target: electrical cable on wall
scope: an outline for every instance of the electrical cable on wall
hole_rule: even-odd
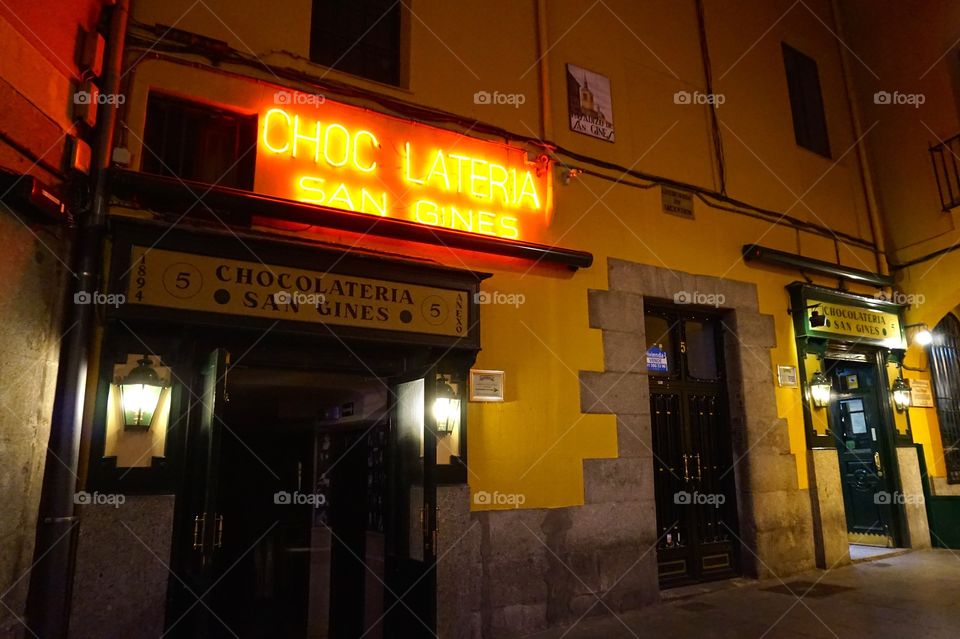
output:
[[[776,211],[753,205],[725,194],[725,172],[720,171],[721,191],[640,171],[573,151],[550,141],[516,133],[497,126],[438,109],[430,108],[326,78],[320,83],[316,77],[298,69],[267,64],[256,55],[243,53],[224,43],[160,25],[151,26],[131,21],[135,29],[130,32],[128,52],[140,51],[132,67],[149,58],[163,59],[186,65],[200,65],[200,63],[170,54],[197,56],[210,61],[201,65],[208,72],[212,64],[216,71],[229,75],[237,74],[222,67],[225,62],[267,71],[277,79],[295,82],[311,88],[319,87],[327,92],[376,104],[394,114],[419,122],[453,125],[477,133],[537,147],[572,160],[617,173],[617,178],[577,166],[567,167],[580,173],[637,188],[647,189],[658,185],[689,191],[710,208],[776,223],[871,250],[877,250],[872,241]],[[717,129],[714,144],[719,166],[723,166],[722,144]],[[624,181],[624,175],[647,182]],[[163,40],[158,40],[154,32],[167,34]],[[259,80],[273,85],[277,82],[270,80]],[[712,80],[708,80],[708,90],[712,90]],[[710,64],[708,55],[703,64]]]

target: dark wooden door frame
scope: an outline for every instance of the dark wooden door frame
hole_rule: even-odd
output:
[[[393,348],[379,347],[383,354],[393,353],[376,361],[377,371],[366,369],[368,373],[376,372],[392,388],[395,381],[421,377],[428,378],[439,366],[469,367],[475,359],[475,352],[451,351],[406,344],[395,344]],[[357,357],[356,352],[347,345],[345,352],[330,351],[318,359],[312,359],[300,349],[282,350],[267,342],[246,353],[243,363],[257,367],[297,368],[307,370],[334,372],[346,372],[352,370],[344,358]],[[185,510],[189,505],[189,483],[184,475],[179,483],[176,504],[171,567],[179,575],[179,567],[191,554],[184,550],[192,541],[191,515]],[[201,354],[210,350],[212,344],[229,344],[235,351],[245,336],[236,331],[217,332],[208,332],[192,335],[194,343],[186,349],[196,354],[192,375],[184,379],[200,397],[203,387]],[[436,498],[433,507],[425,509],[427,524],[425,542],[429,540],[430,567],[423,582],[427,590],[426,623],[436,628],[436,576],[433,564],[436,560],[434,544],[437,521]],[[183,593],[178,593],[177,578],[172,578],[168,587],[168,613],[167,624],[173,623],[183,609]],[[198,427],[197,423],[202,406],[193,406],[193,414],[184,417],[189,427],[188,442],[194,441],[193,433]],[[437,482],[434,451],[433,457],[426,466],[425,481],[433,483],[433,493]],[[436,431],[425,428],[424,438],[436,443]],[[178,465],[187,473],[189,464],[185,462]],[[428,394],[432,398],[433,386],[424,381],[429,387]],[[188,399],[187,408],[194,403]]]
[[[676,371],[664,376],[650,374],[652,437],[657,437],[658,428],[680,428],[679,439],[675,433],[668,450],[660,454],[658,442],[654,442],[655,489],[658,515],[658,553],[664,565],[684,561],[685,570],[661,579],[661,587],[732,577],[740,573],[738,532],[737,493],[733,474],[728,470],[733,458],[732,436],[728,400],[728,375],[725,360],[723,313],[681,308],[666,304],[652,303],[647,306],[646,314],[667,318],[673,338],[671,358],[677,363]],[[715,330],[714,344],[719,377],[709,381],[694,379],[689,374],[686,353],[684,323],[688,320],[704,320],[713,323]],[[679,509],[676,496],[682,491],[691,497],[723,493],[730,503],[717,506],[709,504]],[[697,432],[693,422],[713,421],[715,413],[718,423],[726,423],[726,428],[711,450],[703,428]],[[725,556],[728,563],[713,571],[706,569],[704,560],[709,558],[707,544],[720,544],[714,550]],[[684,549],[669,546],[676,541],[668,529],[682,523],[690,543]],[[721,535],[715,535],[712,541],[705,541],[707,528],[712,528],[727,538],[719,541]],[[728,521],[720,521],[721,507],[726,515],[732,514]],[[724,524],[732,530],[732,535],[719,529]],[[659,415],[668,415],[666,424],[661,424]],[[716,476],[702,474],[713,467]],[[676,418],[669,413],[680,411]]]
[[[864,358],[861,363],[872,368],[877,376],[877,389],[876,400],[880,418],[880,425],[878,437],[882,462],[887,471],[887,487],[893,493],[902,494],[902,484],[897,453],[897,440],[893,406],[889,390],[891,383],[888,376],[886,367],[889,351],[882,348],[861,346],[859,347],[845,347],[845,352],[852,354],[861,354]],[[903,505],[895,502],[891,505],[892,515],[890,529],[894,547],[904,547],[908,546],[906,513]],[[827,415],[831,441],[836,445],[837,435],[840,431],[835,422],[832,405]],[[840,358],[832,358],[825,354],[824,361],[831,359],[844,360]]]
[[[848,439],[842,424],[841,401],[859,400],[863,403],[864,411],[865,440],[869,446],[867,458],[854,454],[853,458],[870,471],[857,475],[869,479],[873,485],[873,500],[879,519],[873,523],[885,524],[885,532],[895,547],[899,542],[895,496],[898,491],[895,461],[884,413],[880,404],[887,393],[885,378],[875,362],[826,358],[824,369],[834,381],[834,395],[829,410],[829,418],[838,456],[842,493],[848,533],[857,534],[850,529],[858,525],[854,520],[854,489],[847,480],[848,469],[846,465],[853,462],[846,447]],[[867,380],[858,378],[858,389],[844,389],[839,382],[840,378],[838,371],[843,368],[868,372],[872,376],[873,390],[859,388],[859,384],[865,384]],[[880,492],[890,495],[890,501],[886,503],[876,501]],[[850,436],[849,441],[857,441],[856,437]],[[872,429],[877,433],[874,441]],[[880,459],[880,467],[875,463]],[[867,532],[863,534],[881,534]]]

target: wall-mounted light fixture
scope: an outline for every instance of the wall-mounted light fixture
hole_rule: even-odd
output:
[[[461,412],[461,400],[456,391],[445,376],[438,374],[436,391],[433,410],[438,434],[443,435],[451,434],[459,428]]]
[[[908,333],[908,335],[912,335],[911,341],[915,344],[924,347],[930,345],[933,340],[933,335],[928,326],[924,323],[918,323],[914,324],[908,324],[904,327]]]
[[[154,415],[158,407],[162,391],[166,384],[161,380],[153,367],[150,358],[145,356],[138,361],[138,366],[134,369],[119,382],[121,404],[125,429],[149,429]]]
[[[894,381],[892,388],[892,393],[895,406],[898,411],[902,412],[908,409],[912,402],[912,392],[908,383],[901,377],[897,377]]]
[[[810,381],[810,388],[811,398],[814,406],[818,408],[823,408],[828,406],[831,398],[832,386],[830,380],[824,375],[822,371],[816,371],[813,375]]]

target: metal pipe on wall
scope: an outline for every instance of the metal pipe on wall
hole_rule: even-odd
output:
[[[546,0],[536,0],[537,51],[538,55],[538,73],[540,85],[541,129],[540,136],[542,141],[552,140],[553,130],[551,108],[548,52],[549,52],[547,19],[546,18],[547,4]]]
[[[844,34],[838,0],[831,0],[831,8],[835,30],[837,35],[841,66],[848,107],[856,143],[856,147],[862,185],[864,191],[871,233],[875,246],[874,250],[877,268],[877,272],[884,276],[890,273],[887,259],[885,236],[876,198],[873,178],[866,149],[862,124],[858,108],[857,94],[853,81],[848,58],[849,54],[844,43]]]
[[[67,303],[68,312],[64,322],[67,333],[61,345],[56,392],[46,457],[27,607],[27,623],[31,633],[43,639],[63,638],[67,637],[78,521],[74,509],[84,400],[89,362],[89,353],[96,316],[94,304],[76,304],[71,296]],[[93,194],[89,208],[81,218],[73,253],[73,262],[77,280],[75,288],[68,294],[86,293],[92,297],[99,284],[108,197],[107,182],[118,107],[115,102],[108,108],[100,107],[92,176]],[[118,0],[111,13],[102,94],[119,94],[123,48],[129,12],[129,0]]]

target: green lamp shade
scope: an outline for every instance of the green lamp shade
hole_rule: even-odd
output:
[[[160,398],[164,385],[153,368],[150,358],[144,358],[138,361],[138,366],[123,379],[120,384],[120,397],[125,427],[132,428],[149,428],[158,407]]]

